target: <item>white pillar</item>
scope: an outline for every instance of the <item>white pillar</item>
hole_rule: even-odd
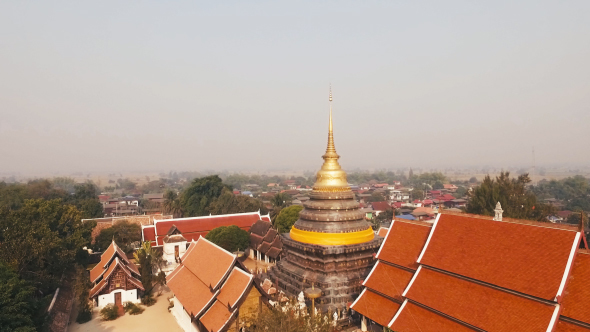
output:
[[[366,318],[363,314],[361,317],[361,331],[366,332],[367,330],[367,323]]]

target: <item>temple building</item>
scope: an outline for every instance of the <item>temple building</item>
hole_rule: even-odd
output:
[[[375,262],[374,257],[378,250],[383,238],[375,235],[349,186],[346,173],[340,166],[334,143],[332,119],[332,94],[330,93],[330,112],[327,150],[323,156],[324,162],[316,177],[316,181],[310,194],[310,199],[302,203],[304,207],[290,232],[282,235],[284,257],[270,270],[271,281],[278,284],[279,289],[294,298],[305,289],[313,286],[322,290],[321,297],[316,300],[319,309],[326,311],[331,310],[342,318],[348,304],[357,297],[362,288],[361,284]]]
[[[271,222],[266,220],[259,220],[253,224],[250,230],[250,246],[249,255],[251,259],[273,264],[280,259],[283,247],[281,238],[276,229],[272,228]]]
[[[144,290],[141,280],[140,274],[136,265],[129,261],[124,252],[113,242],[101,256],[101,260],[90,272],[90,281],[94,284],[88,295],[95,305],[101,308],[109,304],[116,304],[122,312],[124,302],[140,303],[141,299],[141,295]]]
[[[265,220],[270,222],[270,215],[261,215],[259,211],[254,212],[206,216],[183,218],[172,219],[154,220],[153,225],[146,225],[142,226],[142,241],[149,241],[153,247],[160,247],[164,245],[164,239],[169,235],[168,233],[173,225],[178,230],[178,234],[181,234],[187,241],[198,240],[201,236],[205,237],[209,231],[217,227],[235,225],[249,232],[251,226],[258,220]]]
[[[216,245],[202,237],[196,241],[192,241],[189,247],[181,257],[179,264],[174,271],[167,276],[167,284],[174,296],[171,300],[173,306],[171,310],[181,328],[187,332],[232,331],[238,331],[243,328],[249,319],[260,312],[262,305],[261,291],[253,280],[254,277],[240,261],[237,256]]]
[[[385,326],[397,332],[427,331],[548,331],[561,332],[590,331],[590,291],[586,283],[590,275],[590,253],[581,227],[503,218],[500,207],[495,217],[445,213],[439,214],[433,224],[395,219],[377,256],[378,262],[364,282],[365,289],[350,307],[363,316],[361,330],[368,331],[370,323]]]

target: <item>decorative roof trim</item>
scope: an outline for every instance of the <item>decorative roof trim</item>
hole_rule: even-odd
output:
[[[435,231],[437,225],[442,214],[442,213],[437,214],[435,221],[430,232],[427,240],[423,248],[421,253],[416,262],[419,263],[420,263],[422,258],[426,251],[430,241]]]
[[[371,271],[364,281],[363,281],[362,285],[365,286],[365,284],[370,278],[372,274],[376,269],[378,265],[380,262],[381,261],[377,261],[377,262],[373,267]]]
[[[395,321],[399,316],[406,305],[408,301],[408,299],[405,299],[404,301],[392,319],[388,325],[388,327],[391,327]]]
[[[101,291],[107,284],[107,283],[102,280],[97,284],[90,290],[89,295],[90,298],[94,297],[97,293]],[[102,282],[102,284],[99,288],[95,290],[95,288],[101,284]]]
[[[213,295],[211,298],[203,307],[197,314],[193,314],[193,315],[196,319],[197,317],[200,318],[202,314],[204,314],[205,309],[208,309],[205,311],[208,311],[213,303],[217,300],[217,296],[219,295],[220,291],[221,290],[217,290]],[[189,271],[190,273],[190,270]]]
[[[548,327],[546,331],[548,332],[552,332],[559,319],[561,308],[560,304],[557,304],[555,307],[551,320]]]
[[[571,250],[561,282],[557,293],[555,299],[556,302],[562,302],[559,300],[562,294],[566,284],[567,280],[570,275],[571,270],[573,261],[577,252],[578,246],[579,248],[581,234],[582,233],[578,232],[574,240]]]
[[[375,256],[378,260],[381,251],[383,248],[389,236],[390,232],[394,225],[395,220],[392,220],[392,221],[385,237],[382,244],[381,245],[378,251],[376,256]]]
[[[406,297],[406,295],[409,290],[419,274],[420,270],[421,272],[422,265],[419,265],[419,266],[412,278],[410,282],[402,294],[403,297]]]

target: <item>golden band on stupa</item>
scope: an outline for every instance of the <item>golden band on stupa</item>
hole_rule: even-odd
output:
[[[291,239],[300,242],[321,245],[347,245],[368,242],[374,239],[374,234],[372,228],[364,219],[364,215],[348,183],[346,172],[342,170],[338,161],[340,157],[336,152],[333,135],[332,110],[332,92],[330,91],[329,101],[330,105],[328,141],[326,152],[322,157],[324,162],[317,175],[309,201],[303,203],[304,209],[300,212],[299,219],[294,225],[290,232]]]

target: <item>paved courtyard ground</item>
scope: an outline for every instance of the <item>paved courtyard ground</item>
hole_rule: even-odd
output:
[[[112,321],[103,321],[97,309],[93,313],[93,319],[87,323],[79,324],[75,322],[76,313],[72,313],[72,321],[67,332],[100,332],[123,331],[135,332],[156,331],[179,332],[183,331],[177,323],[173,315],[168,310],[168,298],[172,295],[167,288],[157,299],[157,303],[150,307],[142,306],[145,310],[142,314],[136,315],[131,315],[127,314]]]

